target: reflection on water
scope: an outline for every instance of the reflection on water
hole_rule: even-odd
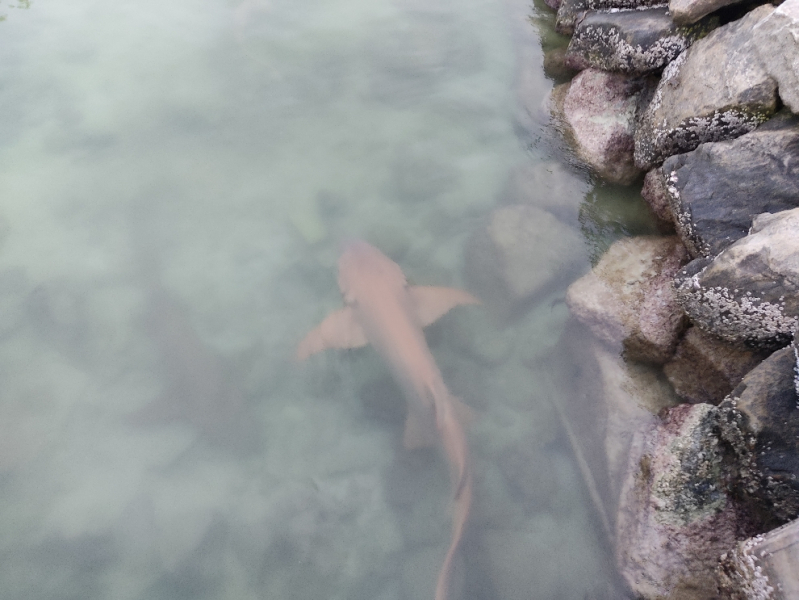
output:
[[[461,286],[464,244],[496,204],[533,204],[578,231],[578,206],[588,186],[539,147],[517,137],[522,123],[529,128],[547,88],[526,2],[382,0],[218,0],[122,3],[18,1],[0,4],[0,65],[5,103],[0,119],[0,373],[0,584],[6,597],[40,599],[329,598],[429,599],[450,535],[448,472],[439,452],[403,452],[400,441],[403,399],[370,348],[294,366],[291,354],[301,335],[340,302],[333,273],[339,242],[351,236],[367,238],[400,263],[413,282]],[[603,588],[605,556],[552,403],[564,393],[549,376],[566,311],[562,281],[545,289],[510,322],[494,318],[490,307],[449,316],[431,328],[428,339],[450,389],[480,412],[468,438],[476,463],[475,505],[459,569],[461,598],[586,598]]]

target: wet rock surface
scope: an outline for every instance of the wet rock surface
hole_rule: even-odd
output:
[[[678,233],[693,256],[714,256],[730,244],[746,235],[755,215],[767,212],[774,213],[799,206],[799,117],[783,112],[755,130],[734,140],[701,145],[694,151],[667,159],[654,177],[657,181],[652,187],[656,190],[665,188]]]
[[[707,20],[700,24],[684,27],[675,25],[666,6],[651,9],[619,12],[589,11],[577,18],[572,39],[566,55],[566,65],[577,70],[591,67],[608,71],[618,71],[630,74],[644,74],[661,69],[689,47],[695,40],[709,32],[717,24],[716,20]]]
[[[745,375],[763,359],[763,355],[739,345],[733,345],[703,331],[698,327],[690,327],[678,345],[673,359],[664,365],[664,373],[680,398],[688,402],[718,404],[738,385]]]
[[[483,301],[493,303],[501,312],[529,299],[551,282],[560,278],[566,279],[575,273],[582,246],[582,240],[577,232],[546,211],[530,205],[512,205],[496,209],[491,214],[486,225],[478,229],[469,241],[466,250],[466,274],[478,295]],[[533,260],[538,264],[546,265],[545,269],[533,269],[529,267]]]
[[[668,410],[662,423],[646,434],[643,455],[631,462],[620,503],[617,527],[617,559],[621,573],[636,597],[650,599],[671,598],[705,600],[719,598],[717,590],[718,579],[716,569],[720,555],[734,544],[738,535],[740,518],[737,508],[725,492],[727,476],[718,431],[719,409],[706,404],[679,406]]]
[[[765,121],[777,110],[777,83],[770,77],[761,64],[751,40],[752,27],[773,11],[773,7],[766,5],[755,9],[739,20],[719,28],[694,44],[666,67],[661,80],[647,106],[641,112],[635,135],[635,163],[644,170],[659,164],[668,156],[692,150],[702,143],[734,138],[750,131]]]
[[[776,352],[748,374],[719,407],[723,416],[722,437],[731,445],[738,459],[736,484],[737,490],[766,529],[799,516],[799,401],[794,384],[795,355],[791,347]]]
[[[633,123],[640,87],[626,76],[587,68],[578,74],[571,83],[556,87],[552,94],[555,116],[562,124],[565,136],[572,145],[578,158],[590,166],[600,177],[612,183],[630,184],[640,173],[633,160]]]
[[[589,327],[594,335],[612,348],[623,349],[626,357],[643,362],[664,363],[673,355],[680,334],[685,325],[684,315],[671,285],[671,279],[687,259],[684,249],[676,237],[649,237],[643,236],[616,241],[592,271],[571,285],[567,293],[566,301],[573,315]]]
[[[681,25],[685,25],[693,23],[723,7],[743,2],[745,0],[670,0],[668,7],[674,22]]]
[[[695,259],[674,280],[679,301],[692,321],[704,329],[728,341],[760,348],[778,348],[789,343],[799,319],[799,208],[774,214],[765,213],[754,218],[750,234],[725,250],[714,259]]]
[[[644,179],[641,195],[650,207],[658,220],[659,228],[665,232],[674,233],[674,218],[671,210],[669,193],[662,172],[658,169],[653,169],[647,173]]]

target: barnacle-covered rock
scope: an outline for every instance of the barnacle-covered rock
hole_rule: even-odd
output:
[[[710,19],[701,23],[686,27],[677,26],[672,20],[667,7],[657,7],[644,10],[614,12],[600,11],[590,11],[578,17],[566,57],[566,65],[577,70],[591,67],[608,71],[618,71],[630,74],[643,74],[660,70],[684,51],[697,39],[706,34],[717,25],[717,19]]]
[[[765,5],[755,9],[739,20],[714,30],[706,37],[696,42],[666,67],[661,80],[647,106],[640,114],[635,136],[635,162],[640,168],[648,170],[669,156],[692,150],[702,143],[734,138],[752,130],[771,116],[777,109],[777,84],[765,71],[751,42],[751,30],[756,23],[775,9],[771,5]]]
[[[786,0],[753,28],[754,41],[761,59],[768,73],[777,82],[779,95],[784,104],[795,113],[799,113],[799,0]]]
[[[781,523],[799,516],[799,400],[795,387],[795,357],[793,349],[789,347],[776,352],[749,373],[737,387],[718,407],[722,414],[722,436],[732,447],[738,458],[737,486],[740,495],[746,499],[757,519],[766,527]]]
[[[714,259],[700,258],[689,263],[675,278],[678,300],[694,323],[706,330],[728,341],[766,349],[783,347],[791,341],[793,332],[799,322],[799,208],[774,214],[764,213],[754,218],[750,234],[727,248]]]
[[[592,10],[606,10],[613,11],[635,9],[656,6],[663,6],[667,3],[662,0],[561,0],[558,9],[556,20],[556,30],[560,33],[568,35],[573,34],[575,24],[581,12]]]
[[[720,575],[720,590],[727,600],[790,600],[799,597],[799,579],[796,575],[796,565],[799,561],[799,519],[764,534],[755,536],[740,542],[732,549],[721,556]]]
[[[654,190],[664,190],[678,233],[693,256],[713,256],[748,233],[754,215],[766,212],[774,213],[799,206],[799,117],[783,111],[754,131],[733,140],[703,144],[694,151],[668,158],[661,167],[650,172],[655,180],[649,186]]]

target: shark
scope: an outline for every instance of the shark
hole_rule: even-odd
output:
[[[449,392],[424,336],[423,328],[434,322],[455,306],[480,304],[479,300],[464,290],[434,286],[411,286],[399,266],[374,246],[359,240],[346,243],[338,263],[338,283],[344,302],[344,307],[333,312],[303,338],[296,349],[296,359],[301,361],[316,353],[332,348],[347,349],[372,345],[385,362],[407,399],[407,413],[403,439],[404,448],[413,449],[441,444],[449,464],[454,491],[452,538],[436,583],[435,600],[448,600],[454,561],[466,528],[472,501],[472,475],[465,430],[471,411],[461,400]]]

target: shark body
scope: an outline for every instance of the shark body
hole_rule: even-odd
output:
[[[409,286],[399,266],[367,242],[357,241],[349,243],[340,257],[338,282],[345,304],[343,308],[332,313],[300,342],[295,356],[300,360],[327,348],[354,348],[371,344],[383,358],[407,398],[408,408],[403,442],[407,449],[434,445],[440,440],[449,462],[455,491],[452,540],[437,580],[435,600],[447,600],[453,561],[462,538],[471,505],[472,477],[463,423],[470,410],[448,391],[424,337],[423,328],[436,320],[456,305],[479,304],[478,300],[464,291],[450,288],[427,286]]]

